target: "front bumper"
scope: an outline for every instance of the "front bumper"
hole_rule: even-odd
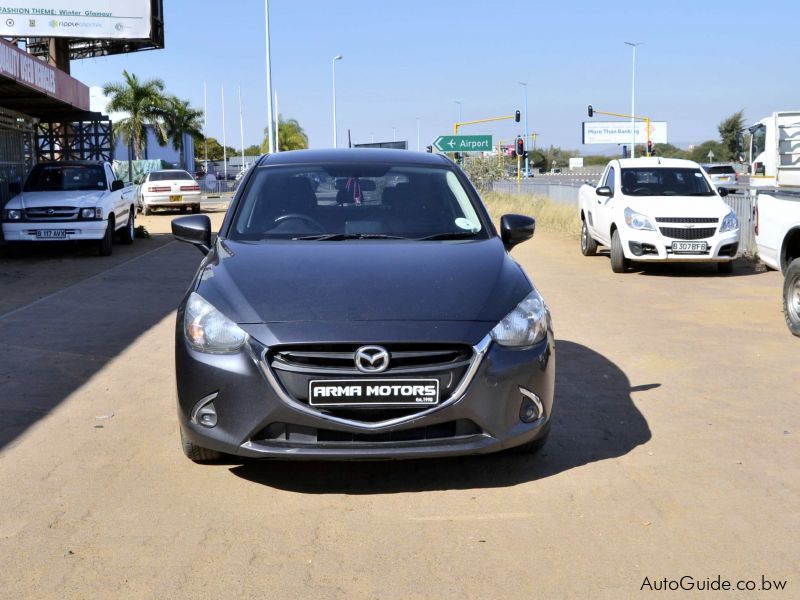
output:
[[[722,233],[717,233],[710,237],[696,240],[689,240],[677,239],[664,236],[659,231],[645,230],[633,230],[620,228],[620,234],[624,255],[628,260],[647,262],[725,262],[734,260],[739,253],[740,230],[738,229]],[[693,241],[706,242],[707,250],[702,253],[676,253],[672,251],[672,241]]]
[[[52,242],[82,240],[99,240],[104,237],[109,222],[105,220],[91,220],[77,221],[61,222],[2,222],[3,238],[8,242]],[[55,238],[37,237],[37,230],[62,230],[66,231],[66,237]]]
[[[461,387],[439,405],[408,415],[369,423],[327,414],[293,398],[283,389],[269,366],[263,359],[265,347],[252,338],[243,351],[233,355],[214,355],[196,352],[185,344],[182,329],[182,311],[179,311],[176,333],[176,364],[179,421],[186,435],[195,445],[242,457],[296,459],[398,459],[488,453],[523,444],[546,434],[553,409],[555,350],[552,328],[548,328],[548,338],[529,349],[510,350],[490,342],[488,336],[474,343],[473,361]],[[543,413],[531,424],[521,421],[520,409],[526,398],[519,388],[533,393],[540,399]],[[429,338],[432,324],[422,323],[403,329],[403,341]],[[215,426],[206,428],[196,416],[210,397],[215,411]],[[351,339],[356,343],[371,343],[392,325],[385,323],[373,323],[375,334]],[[277,430],[283,433],[277,436],[268,434]],[[415,338],[415,328],[422,337]]]

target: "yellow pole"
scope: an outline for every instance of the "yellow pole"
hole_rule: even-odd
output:
[[[518,154],[517,159],[517,178],[518,186],[520,181],[521,171],[520,165],[521,163],[521,158]]]
[[[646,156],[650,156],[651,155],[649,150],[650,146],[651,134],[650,123],[650,119],[646,117],[644,120],[645,120],[646,126],[646,137],[647,141],[646,148]]]

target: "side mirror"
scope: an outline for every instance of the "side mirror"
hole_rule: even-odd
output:
[[[9,182],[8,185],[9,195],[13,196],[17,195],[21,193],[21,183],[19,182]]]
[[[608,186],[602,186],[597,188],[596,189],[596,195],[600,196],[611,197],[612,195],[612,191],[610,187]]]
[[[535,230],[535,219],[524,215],[514,214],[506,214],[501,217],[501,238],[506,249],[509,250],[519,244],[532,238]]]
[[[728,196],[729,192],[728,188],[723,187],[719,187],[717,190],[720,197],[724,197]]]
[[[125,186],[124,181],[118,179],[111,182],[111,191],[117,191],[122,190]]]
[[[177,240],[189,243],[195,246],[205,254],[209,253],[211,249],[211,227],[210,218],[206,215],[193,215],[174,219],[171,224],[172,233]]]

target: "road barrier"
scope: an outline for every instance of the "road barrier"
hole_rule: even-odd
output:
[[[740,194],[731,194],[722,199],[731,207],[735,213],[739,222],[740,228],[740,254],[750,257],[754,257],[756,253],[755,235],[754,231],[753,198],[746,190],[742,190],[746,193]]]
[[[239,182],[232,180],[217,180],[210,182],[204,179],[198,179],[197,182],[200,186],[202,193],[209,195],[216,195],[234,192]]]

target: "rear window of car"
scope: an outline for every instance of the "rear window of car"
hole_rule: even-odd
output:
[[[192,176],[187,171],[155,171],[150,173],[149,177],[149,181],[160,181],[183,180],[193,180]]]
[[[721,166],[708,166],[703,168],[709,175],[728,174],[735,174],[735,170],[732,166],[728,165]]]
[[[318,237],[376,238],[383,237],[410,239],[437,237],[441,239],[460,238],[486,238],[488,232],[480,209],[476,206],[454,171],[446,168],[405,165],[336,163],[336,164],[259,167],[249,180],[246,188],[237,206],[229,236],[231,240],[256,241]]]

